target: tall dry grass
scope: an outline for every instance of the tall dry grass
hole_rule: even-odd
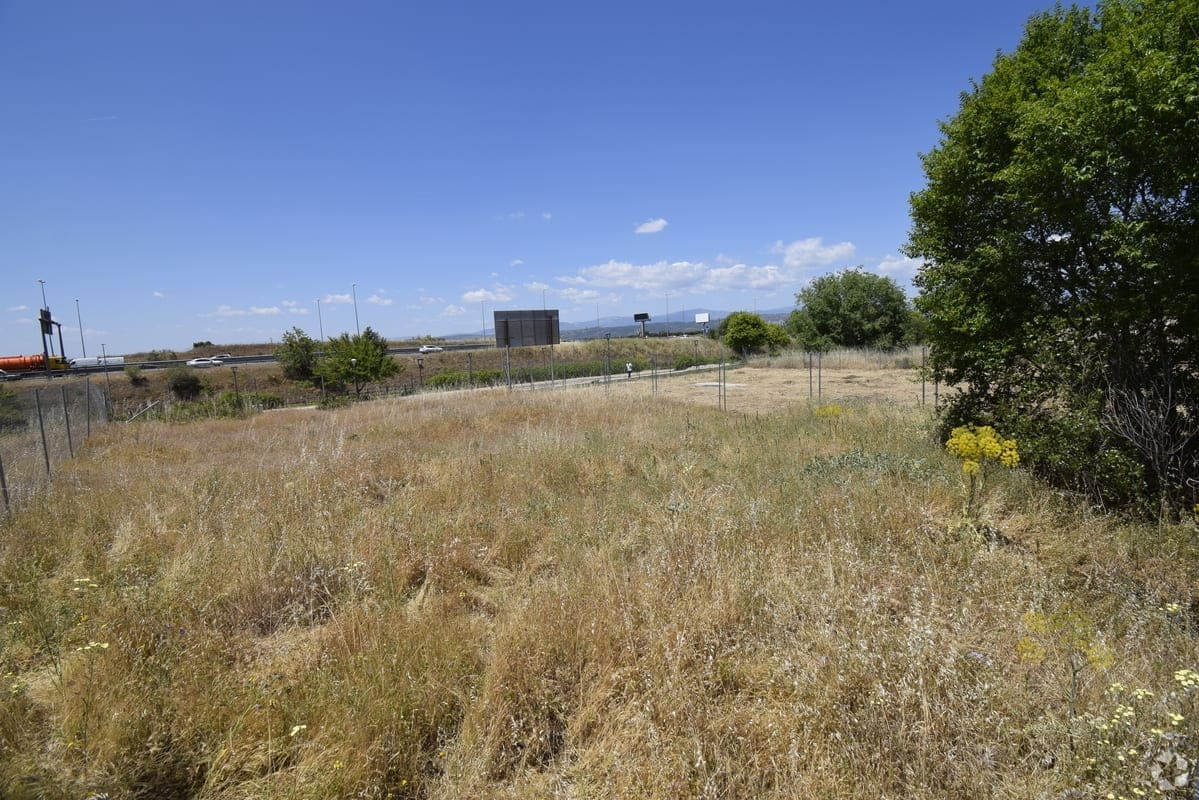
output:
[[[0,709],[0,795],[8,797],[293,797],[1006,798],[1087,796],[1116,779],[1096,771],[1108,754],[1086,715],[1110,714],[1112,681],[1150,690],[1165,704],[1175,670],[1199,664],[1194,635],[1195,529],[1140,529],[1088,515],[1016,473],[996,477],[984,502],[985,525],[963,521],[960,469],[930,438],[930,421],[916,410],[848,404],[839,415],[806,406],[754,417],[591,391],[524,393],[498,392],[411,398],[329,412],[285,410],[240,421],[122,426],[94,438],[87,455],[0,529],[0,623],[6,690]],[[1076,611],[1078,630],[1037,633],[1032,613],[1048,614]],[[1067,639],[1107,649],[1073,674]],[[1126,756],[1132,781],[1145,759]],[[1196,734],[1189,712],[1178,735]]]
[[[920,368],[924,362],[925,354],[920,345],[890,349],[860,348],[835,348],[822,354],[811,354],[804,352],[787,352],[767,359],[760,358],[750,362],[749,366],[798,369],[809,369],[809,359],[814,365],[818,360],[822,367],[827,369],[882,370]]]

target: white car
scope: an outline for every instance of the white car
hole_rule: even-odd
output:
[[[427,344],[419,347],[418,352],[422,354],[434,353],[443,351],[442,347],[434,345]]]
[[[222,361],[215,358],[205,357],[201,357],[188,360],[186,364],[191,367],[200,368],[213,367],[222,365]]]

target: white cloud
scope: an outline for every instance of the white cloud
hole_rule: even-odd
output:
[[[517,258],[510,262],[510,267],[517,267],[523,265],[525,262],[521,259]]]
[[[537,281],[525,284],[525,288],[531,291],[544,291],[549,289],[550,285]]]
[[[394,301],[390,298],[383,297],[385,290],[379,289],[368,298],[367,297],[367,302],[371,304],[383,306],[388,306],[392,305]]]
[[[353,302],[353,298],[351,294],[347,293],[345,294],[326,294],[320,301],[327,304],[350,304]]]
[[[648,220],[636,226],[635,231],[636,234],[652,234],[657,233],[665,229],[669,223],[664,218],[657,218]]]
[[[773,253],[782,254],[785,266],[799,269],[819,266],[824,266],[852,258],[856,250],[855,245],[849,241],[826,246],[821,237],[812,237],[785,244],[781,241],[776,242],[772,249]]]
[[[653,294],[676,291],[703,292],[754,289],[760,290],[780,288],[797,283],[798,276],[775,265],[753,266],[742,264],[717,267],[700,262],[661,262],[639,265],[626,262],[610,262],[580,269],[577,275],[558,279],[568,285],[604,288],[627,288]]]
[[[156,290],[152,292],[152,296],[160,299],[165,298],[165,293]]]
[[[441,305],[444,301],[441,297],[421,296],[419,301],[421,305],[427,306],[432,305]]]
[[[541,214],[541,218],[546,221],[550,221],[553,217],[552,213],[544,210]]]
[[[277,306],[263,307],[252,306],[248,308],[238,308],[227,305],[219,305],[215,311],[200,315],[206,317],[234,317],[257,316],[274,316],[283,312]]]
[[[506,286],[501,284],[497,284],[491,289],[481,288],[464,293],[461,298],[463,302],[469,303],[490,302],[496,303],[508,302],[513,299],[512,287]]]
[[[562,299],[569,303],[575,303],[592,302],[598,300],[601,295],[599,291],[588,289],[580,289],[568,287],[558,292]]]
[[[6,309],[6,311],[11,312],[20,312],[24,311],[29,310],[29,307],[25,305],[18,305],[14,306],[11,306]]]
[[[910,279],[924,263],[923,259],[900,256],[895,256],[887,254],[875,268],[878,273],[899,279]]]
[[[306,315],[310,313],[308,308],[300,307],[292,307],[287,309],[288,313],[296,315]]]
[[[281,301],[280,305],[286,308],[293,308],[298,306],[297,302],[293,300],[285,300],[287,299]]]
[[[525,212],[520,210],[516,211],[505,214],[503,218],[514,221],[523,220],[525,216]]]
[[[458,316],[466,313],[466,309],[460,305],[450,304],[443,309],[441,313],[444,316]]]

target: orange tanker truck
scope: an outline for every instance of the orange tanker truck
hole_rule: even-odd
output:
[[[0,357],[0,370],[12,373],[30,372],[46,369],[46,356],[42,354],[28,355],[6,356]],[[57,356],[50,356],[50,369],[55,370],[67,369],[68,365],[64,358]]]

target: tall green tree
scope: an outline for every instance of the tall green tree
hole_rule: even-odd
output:
[[[897,283],[889,277],[867,272],[858,266],[814,279],[796,295],[798,308],[788,317],[787,328],[804,347],[822,349],[832,346],[891,348],[904,342],[909,332],[911,313],[907,297]]]
[[[1092,10],[1060,7],[1030,20],[1018,49],[996,59],[993,70],[963,96],[958,114],[942,124],[941,142],[922,159],[928,186],[912,197],[913,226],[906,253],[925,260],[915,284],[922,290],[916,306],[926,315],[936,368],[964,388],[950,417],[995,419],[1031,439],[1033,458],[1044,473],[1116,501],[1147,492],[1171,507],[1194,501],[1199,469],[1199,371],[1199,76],[1199,0],[1107,0]]]
[[[283,334],[281,343],[276,349],[275,356],[286,377],[292,380],[311,380],[315,374],[318,358],[318,343],[297,326]]]
[[[353,385],[356,397],[360,397],[364,386],[402,373],[403,367],[388,354],[387,340],[367,326],[361,333],[352,336],[346,332],[326,343],[325,357],[318,366],[317,373],[331,383]]]

